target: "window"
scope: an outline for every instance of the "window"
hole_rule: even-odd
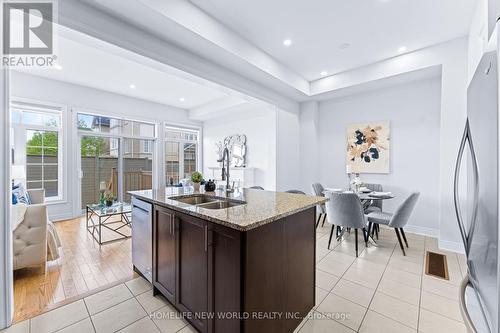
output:
[[[63,197],[62,148],[63,144],[62,129],[62,108],[34,103],[14,100],[11,104],[11,113],[12,125],[14,132],[14,164],[24,164],[26,167],[26,189],[45,189],[45,196],[48,201],[55,200],[61,200]]]
[[[57,131],[31,130],[26,130],[26,179],[27,189],[37,189],[41,188],[45,189],[45,195],[47,198],[59,196],[59,157],[58,148],[59,136]]]
[[[165,158],[166,168],[166,182],[167,186],[178,186],[182,179],[189,178],[193,172],[198,170],[199,152],[199,131],[195,130],[170,127],[166,127],[165,137],[166,143],[166,154]]]

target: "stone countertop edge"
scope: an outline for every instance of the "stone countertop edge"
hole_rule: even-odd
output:
[[[218,191],[214,192],[195,192],[191,189],[179,188],[168,188],[163,195],[160,190],[130,191],[127,193],[139,199],[196,217],[240,231],[248,231],[313,207],[326,202],[328,199],[324,197],[308,196],[283,192],[265,191],[253,189],[242,189],[239,194],[231,193],[229,197],[225,196],[223,192]],[[246,201],[246,204],[228,208],[212,210],[183,203],[170,198],[175,197],[181,198],[191,195],[208,195],[223,198],[234,201]],[[300,200],[307,201],[294,207],[286,208],[281,211],[276,211],[277,202],[271,212],[265,213],[266,207],[259,207],[259,202],[255,202],[258,197],[262,202],[263,206],[267,206],[266,197],[276,200],[276,196],[281,196],[281,200]],[[252,210],[247,211],[248,207]]]

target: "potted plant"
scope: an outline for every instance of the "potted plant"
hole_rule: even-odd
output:
[[[113,193],[109,190],[107,190],[104,194],[104,198],[106,205],[106,206],[110,207],[113,203],[114,202],[114,198]]]
[[[193,186],[195,191],[199,191],[200,185],[203,179],[203,177],[201,173],[197,172],[193,172],[191,176],[191,181],[193,182]]]

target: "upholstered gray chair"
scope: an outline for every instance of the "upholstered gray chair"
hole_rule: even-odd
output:
[[[292,190],[294,189],[285,191],[286,193],[299,194],[306,195],[306,193],[302,191],[298,190]]]
[[[358,229],[362,229],[364,238],[366,244],[368,240],[366,230],[366,220],[361,202],[356,193],[346,193],[328,192],[324,195],[330,200],[326,202],[326,209],[328,216],[328,223],[332,224],[328,246],[329,249],[334,229],[333,220],[337,226],[341,226],[347,228],[355,229],[355,244],[356,258],[358,255]]]
[[[412,192],[403,202],[396,210],[393,214],[388,213],[384,212],[373,212],[367,215],[368,223],[368,233],[369,233],[374,224],[382,224],[387,225],[395,230],[398,240],[401,249],[404,255],[406,255],[403,244],[401,239],[401,235],[405,243],[406,247],[409,247],[403,228],[407,224],[410,217],[417,202],[420,192]]]
[[[264,190],[264,188],[260,186],[253,186],[249,188],[252,189]]]
[[[365,210],[365,214],[372,213],[370,212],[382,211],[382,208],[383,200],[374,200],[372,204],[366,209]],[[381,184],[369,183],[365,183],[364,186],[373,191],[379,192],[383,192],[383,188]]]
[[[327,216],[326,207],[325,209],[325,204],[321,204],[317,206],[319,207],[319,216],[316,224],[316,228],[317,228],[322,218],[322,227],[323,227]],[[325,196],[324,192],[325,190],[323,186],[319,183],[312,183],[312,188],[314,195],[319,196]]]

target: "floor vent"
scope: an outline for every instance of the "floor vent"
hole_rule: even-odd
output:
[[[449,280],[447,261],[446,255],[441,254],[428,251],[426,253],[426,268],[425,273],[428,275],[444,279]]]

